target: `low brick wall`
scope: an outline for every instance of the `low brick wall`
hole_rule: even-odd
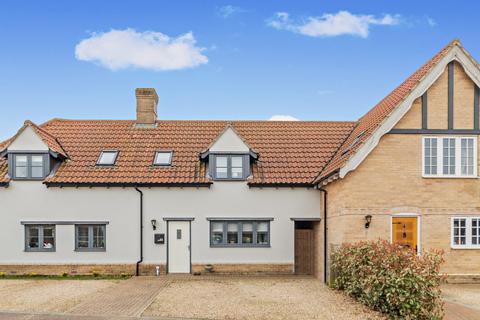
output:
[[[35,265],[29,264],[27,265],[0,265],[0,273],[4,273],[8,275],[28,275],[34,273],[40,275],[61,275],[64,273],[71,275],[88,275],[95,272],[101,275],[116,275],[125,274],[134,275],[136,271],[136,264],[78,264],[72,265],[67,264],[61,265],[55,264],[41,264]],[[294,274],[294,264],[213,264],[213,273],[222,274]],[[140,264],[140,275],[145,276],[151,276],[156,275],[156,267],[160,266],[160,274],[166,274],[166,266],[163,264]],[[192,273],[199,273],[203,274],[208,273],[205,269],[206,264],[192,264]]]
[[[135,264],[82,264],[62,265],[44,264],[32,265],[0,265],[0,272],[5,273],[8,275],[28,275],[34,273],[40,275],[62,275],[63,273],[67,273],[71,275],[86,275],[91,274],[94,272],[104,275],[119,275],[123,273],[132,275],[135,274]]]
[[[294,274],[294,264],[211,264],[212,268],[212,273],[223,274]],[[192,264],[192,273],[200,273],[204,274],[209,272],[205,268],[206,264]]]

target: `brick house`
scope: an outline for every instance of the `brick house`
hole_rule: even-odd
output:
[[[291,122],[259,121],[166,121],[157,119],[158,97],[154,89],[137,89],[137,117],[135,121],[53,119],[39,126],[27,120],[14,137],[0,144],[0,204],[5,232],[0,233],[0,242],[9,244],[0,254],[0,272],[87,273],[94,269],[104,273],[135,272],[143,274],[180,272],[287,273],[314,274],[321,278],[328,277],[328,256],[333,247],[344,242],[382,238],[401,243],[417,251],[433,248],[443,249],[447,253],[443,272],[460,277],[480,274],[476,263],[480,256],[480,223],[477,137],[479,133],[479,66],[455,39],[358,121],[344,122],[307,121]]]

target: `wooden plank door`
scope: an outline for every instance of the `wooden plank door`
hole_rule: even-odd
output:
[[[313,275],[313,257],[314,251],[313,234],[313,230],[309,229],[295,229],[295,273],[302,275]]]
[[[392,217],[392,242],[401,244],[401,245],[414,250],[417,251],[418,246],[417,231],[417,217]]]

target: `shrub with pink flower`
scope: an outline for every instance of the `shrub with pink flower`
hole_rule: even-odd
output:
[[[437,251],[423,252],[420,256],[413,250],[382,240],[344,244],[333,252],[331,261],[332,279],[331,284],[333,288],[341,290],[373,309],[386,314],[393,319],[443,319],[443,304],[441,296],[440,285],[444,279],[440,272],[440,266],[443,262],[443,252]]]

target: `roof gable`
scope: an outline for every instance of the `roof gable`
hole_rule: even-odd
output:
[[[463,47],[458,40],[454,40],[445,47],[417,71],[361,118],[357,122],[356,127],[340,147],[330,162],[315,181],[320,182],[335,174],[342,178],[351,171],[356,169],[360,164],[378,144],[382,136],[390,131],[402,118],[408,111],[416,99],[424,94],[427,90],[441,75],[452,60],[460,63],[469,77],[480,87],[480,70],[477,63]]]
[[[57,138],[44,129],[38,126],[27,119],[24,124],[12,138],[4,142],[0,147],[0,153],[3,153],[7,151],[50,151],[54,157],[60,156],[64,158],[68,158],[67,154],[61,145]]]
[[[249,145],[245,141],[242,137],[240,137],[238,133],[231,124],[228,124],[223,131],[219,135],[211,144],[206,151],[213,152],[236,152],[249,153],[251,149]]]
[[[49,148],[43,141],[39,136],[30,126],[25,126],[19,133],[9,144],[7,150],[10,151],[48,151]]]

